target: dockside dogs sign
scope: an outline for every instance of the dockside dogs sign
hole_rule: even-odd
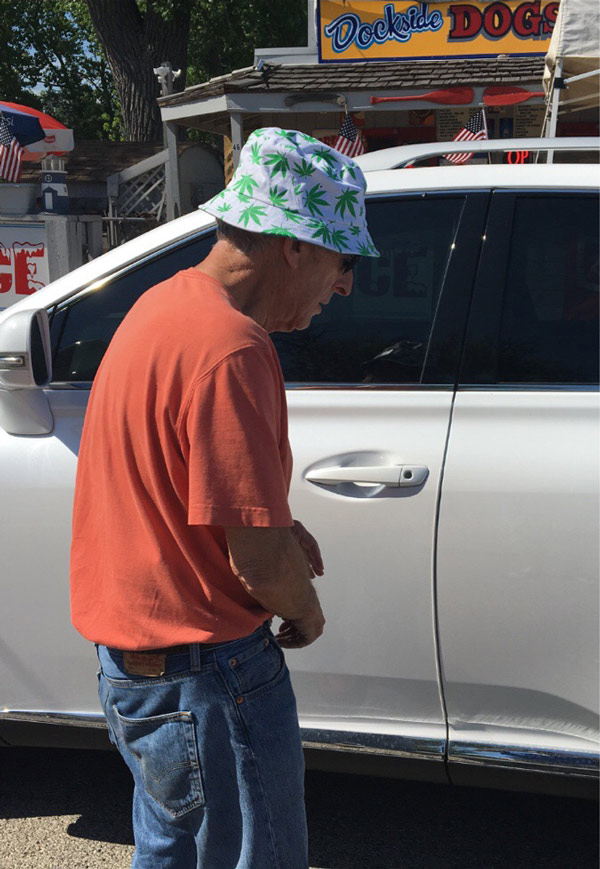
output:
[[[319,56],[321,62],[348,62],[443,57],[472,57],[503,54],[546,54],[558,10],[558,2],[507,0],[503,2],[438,3],[416,2],[380,2],[376,0],[319,0],[318,9]]]

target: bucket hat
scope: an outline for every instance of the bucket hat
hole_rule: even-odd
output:
[[[367,229],[365,210],[365,196],[366,182],[362,171],[352,159],[312,137],[297,131],[277,128],[264,128],[253,131],[240,153],[239,165],[226,188],[200,207],[223,222],[254,232],[291,237],[339,252],[374,257],[380,256]]]

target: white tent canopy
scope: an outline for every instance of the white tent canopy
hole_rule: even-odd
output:
[[[557,19],[545,61],[544,84],[548,102],[544,135],[555,136],[558,115],[598,107],[600,91],[600,6],[596,0],[561,0]]]

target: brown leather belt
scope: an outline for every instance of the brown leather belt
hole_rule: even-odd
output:
[[[133,651],[122,650],[123,668],[127,674],[149,677],[156,677],[166,675],[166,658],[176,654],[190,654],[190,644],[149,650]],[[213,644],[198,644],[205,648],[221,644],[215,643]]]
[[[136,650],[136,654],[143,654],[152,655],[157,654],[162,655],[189,654],[190,650],[190,645],[188,644],[145,650]]]
[[[144,650],[135,650],[135,655],[161,655],[190,654],[190,644],[184,644],[182,645]],[[203,648],[209,648],[223,645],[222,641],[221,643],[201,643],[193,644]],[[126,650],[115,649],[115,651],[121,654],[124,654]]]

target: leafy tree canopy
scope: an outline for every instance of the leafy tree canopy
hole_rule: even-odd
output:
[[[3,47],[0,57],[0,99],[21,103],[45,110],[75,130],[75,138],[101,138],[118,140],[124,137],[128,127],[103,45],[111,40],[111,32],[96,33],[86,0],[30,0],[16,3],[12,0],[0,0],[0,37]],[[288,0],[283,4],[270,0],[125,0],[121,0],[123,10],[127,7],[142,21],[147,17],[160,15],[168,26],[182,5],[190,4],[191,25],[189,34],[187,80],[180,78],[174,86],[179,89],[251,64],[255,47],[304,45],[306,41],[306,0]]]
[[[10,0],[0,0],[0,35],[5,49],[0,54],[0,97],[8,101],[18,102],[44,110],[75,130],[76,138],[119,138],[121,129],[120,111],[110,73],[91,23],[85,2],[78,0],[30,0],[21,4]]]

